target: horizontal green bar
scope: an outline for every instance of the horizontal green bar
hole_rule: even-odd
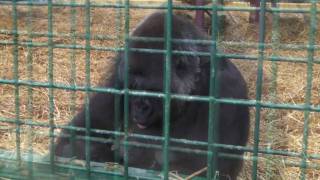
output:
[[[271,56],[264,56],[264,61],[272,61],[281,62],[298,63],[307,63],[307,58],[303,58],[291,57],[279,56],[273,55]],[[218,57],[222,57],[231,59],[248,60],[257,60],[257,56],[251,55],[232,54],[231,54],[218,54]],[[315,58],[314,64],[320,64],[320,58]]]
[[[283,62],[302,63],[307,63],[307,58],[298,58],[279,56],[265,56],[265,61],[279,61]],[[19,42],[15,44],[13,41],[0,41],[0,45],[16,45],[28,47],[48,47],[47,43],[25,42]],[[223,57],[235,59],[246,60],[257,60],[257,56],[253,55],[249,55],[229,54],[224,54],[218,53],[217,56],[219,57]],[[207,52],[201,52],[179,51],[173,51],[171,52],[175,55],[182,55],[203,56],[211,56],[211,54]],[[73,45],[59,44],[55,44],[54,43],[53,48],[72,49],[77,49],[84,50],[87,48],[83,45]],[[90,46],[91,51],[92,50],[103,51],[110,51],[117,52],[122,51],[125,49],[123,48],[118,48],[99,46]],[[165,54],[165,50],[148,49],[140,48],[130,48],[130,51],[136,52],[153,53]],[[320,64],[320,58],[314,58],[314,64]]]
[[[309,14],[310,13],[310,9],[306,8],[282,8],[268,7],[266,10],[266,12],[284,13],[305,13]],[[320,13],[319,9],[318,11],[317,9],[316,13]]]
[[[49,35],[47,32],[31,32],[19,30],[18,32],[14,32],[13,30],[1,29],[0,30],[0,34],[9,35],[14,35],[16,34],[24,36],[37,37],[48,37]],[[50,35],[52,36],[54,38],[71,38],[86,39],[85,34],[73,33],[75,34],[67,33],[54,33]],[[115,40],[119,39],[115,36],[105,35],[91,35],[91,40]]]
[[[227,41],[219,41],[215,44],[225,47],[224,46],[236,47],[247,48],[257,48],[262,45],[267,49],[271,49],[274,48],[274,43],[264,43],[262,44],[254,42],[247,42]],[[320,50],[320,45],[317,45],[311,46],[307,44],[277,44],[277,48],[281,50],[297,50],[302,51],[310,49],[315,50]],[[183,44],[183,43],[188,44],[193,43],[191,44],[204,45],[212,45],[215,43],[211,40],[193,39],[172,39],[173,44],[174,43],[178,43]],[[164,42],[164,38],[144,37],[134,37],[134,36],[130,38],[131,41],[152,42]]]
[[[283,50],[295,50],[302,51],[310,49],[316,50],[320,50],[320,45],[310,46],[307,44],[280,44],[278,45],[278,49]],[[248,42],[226,41],[220,41],[216,43],[218,44],[217,45],[232,47],[251,48],[258,48],[259,44],[260,43],[252,42]],[[48,37],[49,35],[48,33],[44,32],[32,32],[30,33],[26,31],[21,31],[15,32],[11,30],[3,29],[1,31],[0,29],[0,34],[11,35],[27,35],[33,37]],[[212,45],[213,43],[212,41],[208,40],[183,39],[172,39],[172,42],[177,43],[184,43],[188,44],[191,43],[201,45]],[[59,33],[54,33],[50,35],[55,38],[73,38],[86,39],[85,34],[81,34]],[[153,42],[164,42],[164,38],[144,37],[132,37],[131,36],[130,41]],[[117,40],[119,39],[115,36],[103,35],[92,35],[90,40]],[[266,49],[270,48],[270,49],[275,47],[273,43],[265,43],[264,45]],[[8,44],[11,42],[7,41],[6,43]],[[5,43],[4,40],[3,43]]]
[[[277,150],[266,148],[259,148],[258,153],[263,154],[267,154],[284,156],[297,157],[301,158],[301,153],[294,152],[290,151]],[[188,145],[192,145],[196,146],[207,147],[208,143],[203,141],[199,141],[191,140],[184,139],[170,138],[170,143],[177,143],[183,145],[183,144]],[[223,148],[223,149],[238,150],[246,152],[253,152],[253,147],[247,147],[231,145],[221,144],[215,143],[211,145],[213,146]],[[156,141],[160,142],[165,140],[162,136],[143,135],[139,134],[131,133],[130,132],[129,137],[133,137],[138,139]],[[122,132],[106,130],[95,129],[91,129],[90,132],[95,133],[123,137],[124,133]],[[36,122],[29,120],[25,119],[21,119],[21,125],[24,125],[40,127],[49,127],[51,126],[47,123]],[[81,132],[85,132],[86,129],[78,127],[62,125],[55,125],[53,129],[64,129],[77,131]],[[94,142],[112,143],[109,138],[101,138],[89,137]],[[0,117],[0,122],[12,123],[13,124],[15,123],[15,119],[5,118]],[[306,158],[320,160],[320,154],[308,154]],[[172,150],[183,152],[191,152],[195,149],[189,149],[183,148],[181,151],[179,147]],[[75,139],[80,139],[85,140],[87,137],[78,135]],[[55,133],[54,137],[69,137],[69,135],[56,135]],[[47,136],[43,133],[33,132],[38,135]],[[157,148],[155,147],[147,145],[143,147],[153,148]]]
[[[293,50],[302,51],[310,49],[316,50],[320,50],[320,45],[310,46],[307,44],[280,44],[278,48],[280,50]],[[222,42],[217,42],[217,45],[224,46],[232,47],[251,48],[258,48],[259,44],[260,43],[250,42],[246,42],[226,41],[220,41]],[[0,30],[0,34],[11,35],[27,35],[33,37],[48,37],[49,35],[48,33],[44,32],[33,32],[29,33],[26,31],[21,31],[15,32],[11,30],[7,30],[3,29],[4,30]],[[212,41],[208,40],[181,39],[172,39],[172,42],[177,43],[190,43],[202,45],[202,44],[207,45],[213,45]],[[58,33],[54,33],[50,35],[55,38],[74,38],[85,39],[85,35],[83,34]],[[163,42],[164,40],[163,38],[143,37],[131,37],[130,39],[131,41],[154,42]],[[115,36],[101,35],[92,35],[91,40],[115,40],[119,39]],[[273,48],[274,44],[272,43],[265,43],[264,45],[266,49],[270,49]],[[2,41],[2,43],[10,44],[13,42],[7,41]],[[31,47],[34,42],[29,42]],[[47,43],[43,43],[44,46],[47,46]]]
[[[320,166],[319,163],[314,163],[306,162],[306,164],[302,165],[299,163],[288,160],[284,160],[284,164],[289,166],[294,167],[309,169],[320,170]]]
[[[17,171],[17,164],[15,158],[16,153],[14,152],[4,150],[0,150],[0,175],[4,175],[12,177],[15,175],[21,175],[19,172],[25,168],[28,168],[25,170],[30,170],[30,164],[32,164],[32,168],[34,173],[34,177],[46,176],[46,179],[53,177],[57,178],[57,176],[69,177],[81,177],[83,173],[87,170],[84,165],[86,161],[77,160],[66,158],[56,158],[55,166],[57,171],[53,175],[52,171],[48,172],[45,171],[51,170],[50,163],[48,160],[48,156],[40,156],[34,153],[32,154],[33,158],[32,160],[28,158],[29,154],[25,153],[21,153],[21,164],[19,167],[19,171]],[[108,168],[107,163],[90,162],[90,171],[94,172],[93,176],[122,176],[120,169],[120,165],[118,170],[113,168],[112,169]],[[129,176],[134,178],[143,177],[148,179],[153,177],[158,174],[156,171],[139,169],[137,168],[129,168]],[[248,160],[256,159],[262,157],[243,157],[238,155],[234,155],[225,153],[219,153],[219,157],[232,158],[238,158]],[[300,164],[296,162],[283,159],[284,164],[297,167],[300,167]],[[315,163],[308,163],[304,168],[320,169],[319,164]],[[140,144],[136,144],[137,147],[145,147]],[[75,173],[74,170],[78,171],[80,172]]]
[[[305,8],[275,8],[267,7],[266,12],[290,13],[309,13],[311,9]],[[159,3],[155,4],[156,3],[151,3],[154,5],[152,5],[145,3],[135,3],[131,2],[129,6],[130,9],[167,9],[167,6]],[[261,9],[258,7],[244,7],[228,6],[224,6],[218,5],[217,7],[217,11],[238,11],[253,12]],[[172,7],[173,9],[184,10],[210,10],[213,8],[210,6],[202,6],[182,5],[173,5]],[[121,4],[107,3],[92,3],[91,2],[90,7],[95,8],[125,8],[125,5]],[[54,7],[83,7],[83,9],[86,5],[82,3],[52,3],[53,8]],[[16,2],[17,6],[46,6],[48,5],[44,3],[42,4],[36,3],[30,2],[32,3],[24,2]],[[11,3],[9,2],[4,1],[0,1],[0,5],[11,5]],[[319,9],[318,11],[317,9],[316,13],[320,13]]]
[[[19,31],[15,32],[14,30],[4,29],[0,29],[0,34],[11,35],[27,35],[33,37],[47,37],[50,35],[46,32],[37,32]],[[280,49],[285,49],[292,50],[290,49],[300,50],[304,50],[310,48],[314,50],[318,50],[320,49],[320,45],[317,45],[311,46],[307,44],[279,44]],[[238,47],[243,47],[243,44],[245,47],[252,48],[257,48],[259,45],[259,43],[253,42],[248,42],[226,41],[220,41],[216,43],[218,44],[227,45]],[[189,43],[198,44],[211,45],[214,43],[210,40],[196,39],[172,39],[172,42],[177,43]],[[77,33],[73,34],[69,33],[52,33],[54,34],[49,34],[53,37],[69,38],[73,38],[75,37],[81,39],[86,39],[85,34],[80,33],[82,34]],[[137,37],[133,36],[129,38],[130,41],[153,42],[164,42],[164,38],[146,37]],[[117,36],[101,35],[97,34],[99,35],[92,35],[91,39],[94,40],[118,40]],[[272,43],[264,43],[265,48],[273,48],[274,44]]]
[[[52,47],[54,48],[71,49],[75,49],[86,50],[86,46],[84,45],[75,45],[57,44],[53,44]],[[48,47],[48,43],[29,42],[28,42],[18,42],[17,44],[18,46],[33,47]],[[90,46],[90,49],[93,50],[109,51],[113,51],[117,52],[119,51],[123,51],[123,48],[114,48],[110,47],[94,46]],[[0,45],[13,45],[15,44],[11,41],[0,41]]]
[[[49,161],[48,156],[41,156],[33,153],[33,160],[28,159],[29,153],[22,153],[22,158],[20,166],[16,162],[15,156],[15,152],[0,150],[0,176],[3,177],[12,178],[25,179],[29,176],[23,174],[23,173],[27,174],[31,167],[33,175],[33,177],[37,179],[70,179],[74,178],[79,179],[87,179],[86,174],[88,170],[84,165],[85,161],[66,158],[56,158],[55,162],[55,170],[53,173],[51,165]],[[114,163],[111,163],[109,167],[107,163],[90,162],[90,172],[93,173],[89,176],[93,179],[111,179],[116,176],[121,180],[123,175],[121,170],[122,166],[118,164],[115,169]],[[154,180],[159,179],[159,172],[150,170],[146,170],[137,168],[129,168],[129,174],[130,180],[137,179],[143,179]]]
[[[254,100],[244,100],[238,99],[222,98],[218,98],[214,100],[218,103],[234,104],[237,105],[256,106],[258,103],[263,108],[283,109],[298,110],[306,110],[316,112],[320,112],[320,105],[315,105],[295,104],[290,104],[286,103],[276,104],[272,102],[261,102]],[[76,91],[86,91],[88,87],[82,86],[70,86],[63,84],[53,83],[51,84],[43,82],[30,81],[18,80],[14,80],[0,79],[0,84],[6,84],[24,86],[36,87],[49,88],[69,90]],[[172,94],[171,97],[173,99],[178,99],[180,100],[191,101],[210,102],[213,98],[209,96],[200,96],[188,95]],[[158,93],[153,92],[143,91],[129,90],[129,95],[139,96],[152,97],[163,98],[165,93],[157,92]],[[93,87],[89,87],[89,92],[100,92],[116,94],[124,94],[124,90],[118,90],[113,88]]]
[[[50,164],[47,160],[47,156],[40,156],[36,154],[33,154],[34,159],[31,161],[27,158],[28,154],[26,153],[22,154],[22,162],[19,167],[15,161],[15,157],[14,159],[15,152],[0,150],[0,177],[19,179],[24,179],[29,176],[22,176],[21,173],[22,172],[28,173],[31,167],[33,171],[33,177],[39,179],[64,179],[71,178],[82,179],[86,179],[85,172],[86,174],[86,168],[81,164],[84,164],[84,161],[64,158],[57,158],[55,166],[56,168],[54,174],[51,170]],[[102,163],[90,162],[91,172],[93,172],[91,177],[95,179],[109,179],[117,175],[119,180],[122,180],[121,166],[117,166],[114,170],[112,163],[109,169],[107,163]],[[146,170],[135,168],[129,168],[129,173],[130,179],[135,179],[139,178],[146,179],[159,179],[159,172],[156,171]],[[299,164],[293,161],[283,160],[284,164],[299,167]],[[319,169],[319,165],[309,163],[303,168]],[[197,178],[194,180],[199,180],[202,178]],[[250,157],[251,159],[257,157]]]

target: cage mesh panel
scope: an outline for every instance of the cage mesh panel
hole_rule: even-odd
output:
[[[257,179],[259,163],[263,163],[260,157],[266,156],[266,180],[271,178],[271,159],[275,156],[283,156],[295,158],[300,161],[282,160],[285,165],[296,167],[300,169],[300,179],[307,179],[307,169],[320,169],[320,165],[309,160],[320,160],[320,154],[308,153],[308,145],[310,113],[320,113],[320,106],[311,104],[311,97],[314,65],[320,65],[320,58],[315,58],[315,53],[320,50],[320,45],[316,44],[318,18],[317,0],[310,0],[310,8],[293,8],[267,7],[266,0],[260,0],[261,8],[223,6],[216,0],[212,0],[212,4],[200,7],[181,5],[174,5],[172,0],[167,0],[166,4],[158,5],[143,3],[135,3],[128,0],[116,0],[112,2],[97,3],[89,0],[81,2],[76,0],[64,1],[55,1],[49,0],[45,3],[37,3],[31,0],[21,2],[15,0],[11,1],[0,1],[0,6],[8,6],[12,12],[12,29],[0,29],[0,34],[11,36],[10,40],[0,40],[0,46],[12,46],[12,79],[0,78],[0,85],[11,85],[14,89],[14,118],[6,117],[0,117],[0,122],[7,123],[15,125],[15,148],[10,151],[0,149],[0,175],[9,178],[26,178],[30,179],[43,178],[54,179],[61,176],[61,172],[77,175],[84,178],[106,178],[125,179],[136,178],[159,179],[159,172],[128,167],[128,146],[142,147],[161,150],[163,154],[163,165],[161,175],[162,179],[169,179],[169,151],[188,153],[188,155],[207,155],[207,179],[216,179],[217,157],[238,158],[252,162],[251,179]],[[266,120],[270,122],[276,118],[276,110],[298,110],[304,113],[302,151],[298,152],[259,147],[261,112],[263,108],[269,109]],[[210,96],[192,96],[170,93],[171,59],[172,55],[193,55],[210,57]],[[217,78],[217,64],[220,57],[230,58],[245,61],[256,61],[258,65],[256,83],[255,96],[254,100],[245,100],[225,98],[218,98],[219,82]],[[209,104],[208,131],[208,142],[193,141],[184,139],[178,139],[170,137],[170,103],[172,99],[204,102]],[[243,105],[255,108],[254,120],[253,147],[226,145],[217,143],[218,131],[218,108],[220,103]],[[129,89],[129,68],[128,64],[130,52],[139,52],[161,54],[165,54],[163,91],[159,93]],[[145,97],[155,97],[163,100],[163,121],[164,129],[162,137],[129,133],[129,99],[131,95]],[[245,12],[254,12],[259,9],[259,35],[258,42],[246,42],[218,41],[218,27],[219,21],[218,12],[236,11]],[[90,69],[91,63],[92,51],[105,52],[124,52],[124,88],[104,88],[92,86]],[[303,104],[283,103],[275,103],[277,99],[277,75],[279,62],[292,62],[305,64],[307,69],[306,80],[305,99]],[[211,40],[173,39],[171,34],[172,26],[172,14],[174,9],[183,10],[206,10],[212,13],[211,24]],[[124,166],[123,171],[108,171],[100,164],[94,164],[91,160],[89,151],[92,142],[107,142],[106,138],[97,138],[88,136],[93,132],[113,136],[118,142],[123,136],[124,154]],[[129,37],[130,21],[131,17],[130,10],[161,9],[166,11],[166,25],[165,38]],[[92,129],[90,123],[89,95],[95,92],[110,93],[115,96],[114,108],[115,116],[115,131]],[[298,44],[282,44],[280,40],[279,25],[280,13],[300,13],[310,15],[308,43],[304,45]],[[57,125],[55,121],[55,100],[54,95],[57,90],[70,91],[70,106],[72,115],[76,115],[76,92],[84,92],[85,128],[63,125]],[[80,139],[84,140],[86,152],[83,166],[69,160],[56,161],[54,153],[54,141],[57,137],[56,129],[67,129],[72,131],[69,137],[72,142]],[[92,32],[92,8],[100,9],[105,8],[116,10],[116,35],[110,34],[98,35]],[[54,71],[54,49],[68,50],[70,73],[69,84],[55,82]],[[33,116],[34,88],[46,88],[48,92],[48,122],[35,122]],[[34,48],[47,48],[47,82],[34,81],[33,55]],[[49,139],[49,156],[44,158],[34,153],[33,139],[38,133],[36,127],[43,127],[47,129],[46,135]],[[70,31],[62,33],[54,32],[54,8],[68,7],[70,19],[67,23]],[[33,7],[42,7],[47,8],[47,32],[33,32]],[[210,52],[192,52],[172,50],[172,42],[177,43],[187,43],[204,44],[212,46]],[[269,101],[262,100],[263,65],[267,62],[271,63],[271,78],[270,97]],[[76,56],[77,50],[85,51],[85,85],[76,85],[76,79],[77,71]],[[246,55],[217,52],[218,43],[232,47],[257,48],[258,55]],[[128,48],[131,40],[163,42],[165,46],[165,50]],[[22,80],[19,76],[19,69],[21,65],[19,57],[19,47],[25,47],[27,54],[27,79]],[[26,30],[20,30],[18,20],[18,7],[27,7],[27,23]],[[307,50],[307,57],[287,57],[279,55],[278,50]],[[272,13],[272,36],[271,43],[265,42],[266,30],[266,13]],[[22,118],[21,113],[22,100],[20,91],[23,87],[27,89],[27,106],[28,116]],[[217,148],[228,149],[235,149],[250,153],[250,157],[243,157],[235,155],[217,152]],[[116,40],[116,47],[109,47],[90,44],[94,40]],[[199,150],[170,146],[170,142],[177,143],[195,145],[199,147],[207,147],[208,150]],[[23,126],[27,126],[28,149],[25,154],[21,149],[23,130]],[[159,142],[158,145],[142,143],[129,142],[128,137],[132,137]],[[77,23],[84,19],[85,29],[84,34],[77,33]],[[66,38],[71,39],[71,44],[55,43],[53,38]],[[120,112],[123,108],[124,114],[124,132],[120,132]],[[79,7],[85,10],[81,20],[77,18]],[[34,38],[40,37],[47,38],[47,42],[34,42]],[[272,145],[272,134],[267,134],[267,142]],[[120,95],[124,95],[124,107],[120,106]],[[78,131],[84,132],[86,136],[75,136]],[[19,36],[27,36],[27,41],[20,40]],[[77,44],[78,39],[85,40],[84,44]],[[272,48],[271,56],[265,52]],[[77,151],[72,143],[72,152]]]
[[[127,180],[129,175],[128,170],[128,143],[128,138],[129,118],[129,92],[128,94],[129,88],[128,89],[129,81],[128,83],[129,73],[129,67],[128,63],[129,59],[129,37],[130,17],[130,0],[126,0],[125,3],[125,49],[124,54],[125,52],[124,65],[124,114],[124,130],[125,134],[124,139],[124,168],[125,166],[124,172],[124,176]]]
[[[210,98],[209,104],[208,125],[208,150],[207,173],[207,178],[210,179],[214,178],[215,179],[219,177],[216,176],[217,166],[217,148],[210,145],[217,142],[218,136],[218,127],[219,125],[217,120],[218,116],[218,105],[216,100],[218,95],[219,84],[217,76],[217,64],[218,66],[217,50],[218,22],[217,1],[213,1],[211,12],[212,12],[211,27],[212,39],[211,37],[212,43],[211,47],[210,68],[211,68],[210,75],[210,84],[209,88]]]
[[[311,91],[312,87],[313,71],[313,64],[315,53],[314,49],[316,32],[317,30],[317,12],[316,14],[317,6],[317,1],[313,0],[311,0],[310,14],[311,16],[309,35],[309,39],[308,46],[309,44],[308,52],[307,73],[307,83],[305,95],[305,106],[310,106],[311,104]],[[301,170],[300,179],[306,179],[306,175],[307,155],[308,143],[309,125],[310,111],[305,109],[304,113],[304,117],[303,136],[303,141],[301,157],[301,164],[300,168]]]
[[[260,105],[262,95],[262,91],[263,71],[263,65],[265,50],[264,44],[265,40],[265,24],[266,2],[265,0],[261,0],[260,2],[261,8],[260,6],[259,23],[259,35],[258,56],[258,66],[257,70],[256,91],[256,97],[255,114],[254,134],[253,157],[258,157],[259,142],[260,132],[261,107],[261,103]],[[253,158],[252,170],[252,174],[251,179],[256,180],[257,178],[258,158]]]
[[[29,145],[28,154],[28,162],[29,160],[28,167],[28,171],[30,172],[28,176],[29,179],[33,179],[33,170],[32,166],[33,156],[33,147],[32,140],[34,136],[33,130],[34,132],[33,126],[29,125],[31,126],[28,126],[28,147]],[[27,46],[27,67],[28,79],[30,82],[33,78],[33,68],[32,63],[33,65],[32,51],[33,53],[32,48],[31,46]],[[28,117],[30,122],[33,122],[33,91],[32,87],[28,86],[28,102],[27,100]],[[31,33],[32,31],[32,10],[31,6],[28,6],[27,30],[28,34],[28,42],[32,42],[32,37]],[[32,2],[29,0],[28,3]]]

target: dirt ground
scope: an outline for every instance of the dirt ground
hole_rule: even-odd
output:
[[[27,152],[31,146],[35,153],[43,155],[48,153],[49,139],[49,128],[44,126],[36,126],[20,125],[20,135],[16,137],[16,127],[13,123],[18,116],[22,122],[49,123],[50,108],[51,104],[54,123],[60,125],[66,124],[74,115],[80,107],[84,99],[84,93],[70,91],[63,89],[53,89],[53,99],[48,98],[50,93],[47,88],[22,86],[17,89],[14,85],[2,83],[0,87],[0,149],[15,150],[18,144],[23,152]],[[48,18],[47,6],[29,8],[20,5],[17,10],[17,28],[20,34],[18,38],[17,58],[18,64],[14,65],[14,46],[10,45],[15,37],[9,33],[13,29],[12,10],[11,6],[0,6],[0,80],[13,80],[17,71],[19,80],[26,81],[32,80],[40,83],[47,83],[50,79],[48,60],[49,50],[47,46]],[[320,179],[320,112],[305,113],[301,110],[275,109],[262,108],[260,122],[260,139],[259,148],[265,149],[282,150],[298,153],[302,152],[303,144],[304,120],[307,115],[309,131],[307,153],[318,156],[316,159],[309,158],[307,163],[318,168],[317,169],[307,168],[307,179]],[[53,83],[68,86],[75,84],[79,86],[85,86],[86,62],[85,20],[86,12],[83,8],[53,7],[53,43],[59,48],[54,48],[52,56],[53,68]],[[98,86],[109,76],[108,71],[114,63],[113,59],[115,52],[106,50],[121,47],[124,41],[116,39],[123,36],[124,18],[120,19],[118,10],[110,8],[90,8],[90,28],[92,39],[90,43],[93,48],[90,52],[90,80],[92,86]],[[263,68],[262,101],[280,104],[302,105],[306,102],[307,80],[307,63],[281,62],[264,61]],[[256,25],[248,23],[248,12],[227,12],[226,17],[226,22],[219,47],[224,53],[250,56],[254,56],[258,54],[257,48],[245,46],[256,43],[259,30]],[[294,14],[281,14],[279,21],[279,34],[273,33],[272,28],[272,15],[267,13],[266,24],[266,42],[270,43],[277,40],[282,44],[297,45],[308,44],[310,17]],[[259,156],[258,173],[259,179],[298,179],[301,169],[295,166],[301,164],[301,158],[276,155],[264,155]],[[257,62],[243,59],[234,59],[233,61],[242,72],[248,84],[250,99],[254,100],[256,96]],[[310,90],[310,103],[318,107],[320,103],[320,56],[318,48],[315,52],[315,62],[312,66],[312,86]],[[271,46],[265,50],[265,57],[273,55],[288,58],[298,58],[307,60],[308,54],[307,49],[300,48],[284,50],[276,46]],[[130,11],[130,31],[141,19],[155,10],[149,9],[136,9]],[[240,179],[250,179],[251,175],[252,161],[246,161]],[[255,108],[251,108],[251,133],[248,146],[252,148],[255,120]],[[319,47],[320,37],[318,32],[314,41]],[[72,50],[73,43],[82,48]],[[33,37],[28,36],[28,32],[35,32]],[[32,42],[34,46],[27,46],[27,42]],[[77,38],[72,38],[72,34],[76,34]],[[251,154],[247,153],[246,157],[250,158]],[[237,43],[243,43],[236,47]]]

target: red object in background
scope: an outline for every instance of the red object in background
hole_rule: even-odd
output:
[[[252,23],[258,23],[259,21],[259,10],[258,10],[254,12],[250,12],[249,22]],[[252,7],[260,7],[260,0],[249,0],[251,8]]]
[[[200,28],[202,29],[200,30],[204,30],[204,25],[205,13],[204,15],[205,11],[203,10],[196,10],[195,20],[195,24]],[[196,0],[195,5],[198,6],[202,6],[206,4],[204,3],[208,3],[204,1],[206,0]]]
[[[204,30],[205,14],[205,10],[196,10],[195,15],[195,19],[194,21],[196,25],[197,26],[203,30]],[[208,0],[181,0],[182,2],[193,5],[199,6],[203,6],[208,4],[212,1]]]

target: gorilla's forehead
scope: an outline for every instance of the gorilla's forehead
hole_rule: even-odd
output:
[[[156,76],[158,77],[148,76],[142,76],[132,75],[129,77],[130,87],[131,89],[140,90],[157,91],[161,92],[163,88],[162,84],[163,85],[162,77]]]
[[[137,55],[129,56],[129,64],[130,72],[138,74],[149,75],[155,75],[162,74],[164,61],[163,58],[165,57],[157,55],[153,55],[149,54],[151,55]]]
[[[128,58],[129,64],[128,71],[129,79],[129,83],[130,87],[135,87],[136,89],[143,90],[160,90],[160,92],[162,88],[163,74],[163,65],[162,61],[159,60],[159,57],[155,58],[156,59],[144,56],[143,57],[130,55]],[[122,57],[119,62],[118,66],[117,67],[117,73],[118,79],[122,82],[124,81],[125,73],[125,69],[124,58]]]

